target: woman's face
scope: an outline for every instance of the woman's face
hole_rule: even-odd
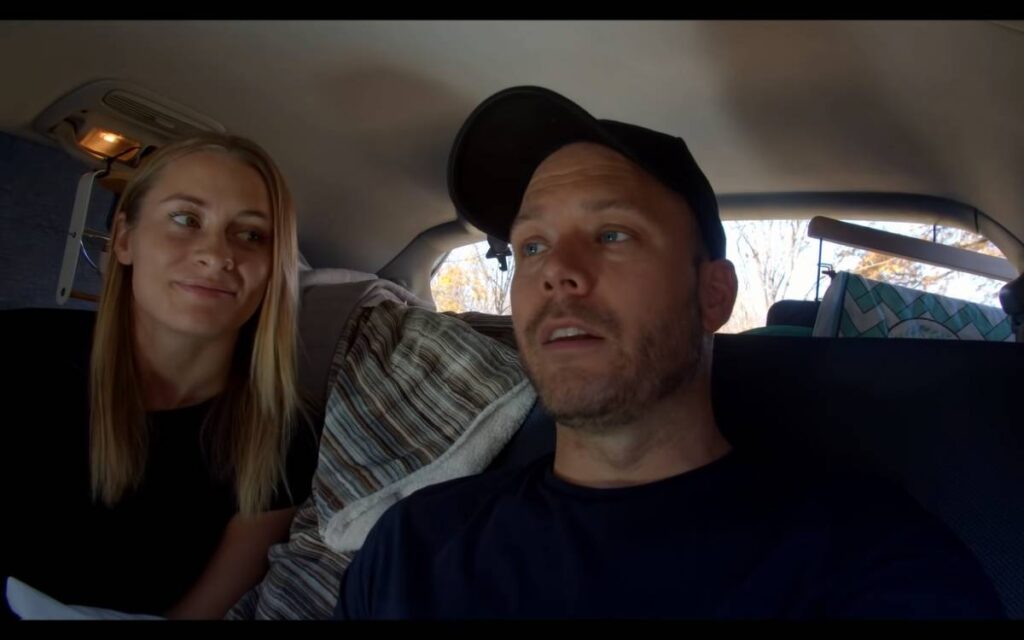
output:
[[[199,151],[177,159],[161,169],[148,193],[141,200],[135,224],[125,228],[124,213],[119,214],[120,233],[113,248],[120,264],[132,266],[132,288],[136,317],[154,327],[192,337],[215,340],[235,337],[241,326],[253,315],[263,300],[271,267],[273,246],[271,212],[268,191],[258,171],[226,152]]]

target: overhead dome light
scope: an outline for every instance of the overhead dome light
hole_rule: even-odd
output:
[[[139,142],[115,132],[100,128],[94,127],[79,139],[79,145],[90,152],[105,159],[116,158],[121,161],[127,162],[140,152],[142,146]]]

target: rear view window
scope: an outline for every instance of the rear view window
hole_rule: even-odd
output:
[[[721,332],[736,333],[765,325],[768,308],[778,300],[812,300],[823,295],[829,286],[830,278],[818,272],[819,241],[807,236],[808,219],[724,221],[728,241],[727,254],[736,267],[740,288],[733,314]],[[821,261],[836,271],[849,271],[872,279],[978,303],[999,307],[998,293],[1004,282],[825,242],[822,246]],[[508,258],[509,271],[501,272],[496,260],[485,258],[489,247],[485,240],[452,251],[434,273],[430,285],[438,311],[466,312],[473,311],[503,315],[510,314],[509,292],[514,266],[513,258]],[[850,221],[856,224],[945,244],[1002,258],[1000,251],[983,237],[960,229],[923,224],[896,222]]]
[[[818,272],[819,240],[807,237],[808,220],[724,221],[728,241],[727,254],[736,266],[739,283],[739,291],[732,318],[720,331],[734,333],[765,325],[768,308],[779,300],[815,300],[815,296],[824,296],[831,278]],[[821,262],[836,271],[848,271],[871,279],[999,308],[998,293],[1004,282],[836,244],[825,241],[821,246]],[[983,237],[960,229],[925,224],[850,220],[855,224],[949,245],[1002,258],[1001,251]]]
[[[509,303],[509,291],[514,270],[514,259],[510,255],[507,259],[508,271],[501,271],[496,260],[486,258],[489,246],[486,240],[452,250],[432,276],[431,290],[438,312],[450,311],[459,313],[473,311],[498,315],[507,315],[511,313]]]

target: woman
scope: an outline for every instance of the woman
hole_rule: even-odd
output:
[[[297,243],[295,213],[286,183],[271,158],[253,142],[235,136],[209,135],[168,145],[147,160],[122,193],[112,232],[112,254],[96,314],[62,310],[6,312],[5,335],[35,335],[50,344],[20,357],[22,373],[8,391],[8,401],[31,407],[30,420],[14,428],[6,488],[17,524],[7,527],[3,571],[65,602],[185,618],[221,617],[266,572],[268,546],[286,539],[295,504],[307,497],[316,454],[315,436],[299,419],[296,372]]]

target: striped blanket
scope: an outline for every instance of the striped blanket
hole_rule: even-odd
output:
[[[332,364],[319,460],[311,497],[300,508],[293,523],[289,542],[270,549],[270,569],[265,579],[230,611],[229,619],[318,619],[331,616],[343,572],[379,515],[394,502],[423,486],[481,471],[511,438],[533,404],[535,394],[521,371],[508,318],[474,314],[455,316],[390,302],[356,311],[338,341]]]

